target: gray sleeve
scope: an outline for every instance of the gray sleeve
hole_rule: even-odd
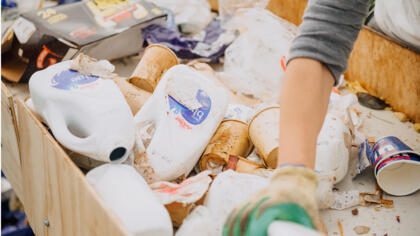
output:
[[[308,5],[305,11],[302,24],[299,27],[299,32],[297,36],[293,41],[290,50],[289,56],[289,61],[295,58],[311,58],[319,61],[326,65],[331,72],[337,84],[337,82],[341,74],[346,70],[349,56],[362,25],[364,17],[367,16],[370,0],[309,0]]]

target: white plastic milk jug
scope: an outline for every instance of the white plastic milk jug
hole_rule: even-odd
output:
[[[88,172],[86,176],[87,180],[91,183],[104,200],[106,204],[122,222],[128,231],[135,235],[144,236],[152,236],[156,235],[163,236],[173,236],[173,231],[172,224],[168,212],[159,201],[145,181],[136,171],[132,166],[121,164],[104,164]]]
[[[38,114],[46,121],[55,137],[66,148],[97,160],[109,162],[123,162],[131,151],[134,144],[134,127],[133,116],[120,90],[111,79],[103,79],[97,76],[84,75],[70,69],[70,61],[66,61],[54,65],[33,74],[29,82],[29,87],[34,107]]]
[[[153,94],[135,116],[136,134],[136,141],[137,149],[144,153],[140,165],[148,167],[150,171],[140,171],[144,177],[151,181],[164,180],[173,180],[183,175],[187,176],[197,162],[205,148],[224,116],[228,103],[228,97],[224,88],[217,85],[201,73],[185,65],[178,65],[169,69],[161,79]],[[153,176],[144,176],[145,172],[152,173]],[[139,170],[138,165],[135,167]]]

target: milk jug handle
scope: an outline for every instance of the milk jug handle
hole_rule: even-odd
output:
[[[73,149],[77,148],[80,146],[84,139],[78,137],[72,134],[68,128],[66,121],[62,113],[58,112],[56,108],[52,105],[50,103],[49,108],[50,109],[46,109],[44,115],[49,124],[51,130],[54,135],[55,138],[61,143],[68,148]]]

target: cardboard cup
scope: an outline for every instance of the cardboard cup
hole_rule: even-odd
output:
[[[134,116],[136,114],[145,103],[152,94],[151,93],[144,90],[142,90],[131,84],[125,79],[121,78],[115,78],[114,81],[121,91],[125,98]]]
[[[146,48],[143,56],[134,71],[129,80],[133,84],[139,88],[145,90],[149,92],[153,92],[163,74],[170,68],[175,65],[179,64],[178,59],[174,52],[170,49],[162,45],[158,44],[152,44]]]
[[[403,153],[390,157],[379,164],[375,168],[374,173],[379,186],[386,192],[389,194],[397,196],[404,196],[415,192],[420,189],[420,157],[412,153]]]
[[[194,203],[190,203],[186,204],[178,202],[175,202],[165,205],[165,207],[170,215],[173,226],[178,227],[180,227],[182,225],[183,221],[189,214],[194,205]]]
[[[210,161],[213,167],[227,164],[229,160],[229,155],[242,156],[246,156],[249,152],[251,148],[251,144],[248,137],[248,125],[242,121],[236,120],[224,120],[219,126],[214,135],[207,146],[202,157],[200,161],[200,170],[207,170]]]
[[[280,107],[275,106],[266,108],[257,113],[251,120],[249,124],[249,129],[248,133],[250,139],[254,145],[260,157],[262,157],[268,168],[276,168],[277,164],[278,149],[279,135],[279,127]]]
[[[229,158],[228,165],[228,169],[231,169],[237,171],[235,172],[243,173],[254,174],[256,170],[257,170],[263,166],[255,162],[239,156],[230,155]]]

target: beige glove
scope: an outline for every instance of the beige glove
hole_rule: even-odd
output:
[[[319,215],[316,200],[315,193],[318,183],[317,175],[310,169],[298,166],[287,166],[276,169],[271,177],[270,185],[259,192],[233,210],[225,223],[223,235],[266,235],[268,224],[274,220],[283,220],[292,221],[309,227],[313,226],[316,230],[327,233]],[[285,209],[294,215],[284,214]],[[300,222],[295,219],[307,219]],[[264,229],[255,229],[265,227]]]

